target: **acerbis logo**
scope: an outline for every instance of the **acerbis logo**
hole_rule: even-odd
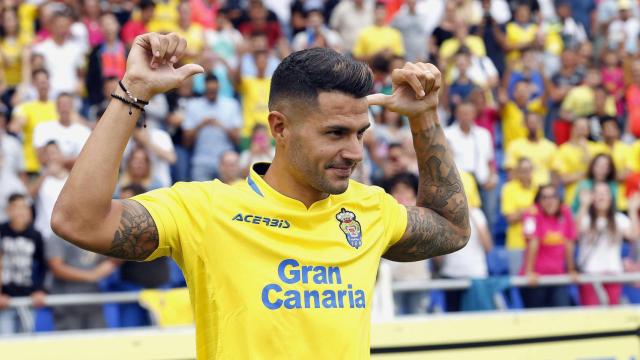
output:
[[[259,225],[264,223],[264,226],[275,227],[286,229],[290,227],[290,223],[286,220],[279,219],[275,218],[264,217],[256,215],[250,214],[245,214],[239,213],[234,216],[232,220],[237,221]]]

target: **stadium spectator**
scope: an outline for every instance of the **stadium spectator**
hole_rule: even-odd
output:
[[[266,51],[258,51],[253,54],[254,63],[256,70],[256,76],[242,74],[235,70],[234,79],[234,84],[242,100],[242,125],[240,135],[243,140],[244,149],[252,130],[256,124],[262,124],[268,127],[268,97],[271,81],[271,77],[268,73],[269,59],[269,53]]]
[[[124,171],[119,182],[119,188],[116,189],[114,196],[119,197],[120,189],[135,184],[142,186],[146,189],[153,190],[162,186],[159,180],[153,177],[152,166],[149,152],[145,148],[139,147],[135,147],[129,153],[125,163]]]
[[[404,56],[405,52],[402,35],[398,30],[386,24],[386,9],[384,3],[376,3],[374,10],[374,23],[370,26],[363,28],[358,35],[352,50],[353,56],[360,59],[367,60],[378,53],[383,52],[398,56]]]
[[[541,115],[545,114],[546,110],[543,103],[540,98],[531,100],[532,85],[529,81],[522,79],[515,84],[514,89],[513,100],[506,99],[502,99],[503,105],[501,110],[502,122],[501,122],[503,134],[503,146],[506,150],[512,141],[527,136],[527,130],[525,126],[525,114],[531,112],[537,113]]]
[[[342,0],[333,10],[329,23],[331,28],[335,29],[339,33],[342,38],[345,49],[353,49],[360,33],[366,27],[373,25],[374,21],[374,7],[372,1],[360,0]]]
[[[169,134],[163,129],[155,127],[139,127],[134,132],[131,141],[128,143],[123,156],[126,158],[129,152],[135,148],[143,148],[150,155],[152,170],[151,177],[156,180],[161,187],[167,187],[171,186],[172,182],[170,170],[170,166],[176,162],[176,154],[172,140]]]
[[[182,83],[176,90],[167,94],[167,99],[170,111],[167,117],[167,131],[170,135],[173,143],[176,155],[176,161],[171,168],[171,177],[174,182],[183,181],[188,181],[190,178],[190,171],[191,153],[190,149],[186,146],[183,125],[185,120],[187,103],[190,101],[193,95],[193,82],[188,80]]]
[[[3,82],[4,89],[1,95],[2,100],[8,107],[10,104],[10,100],[17,86],[21,83],[23,74],[22,68],[24,48],[29,45],[29,40],[20,32],[18,20],[16,11],[12,9],[5,9],[2,14],[2,26],[3,36],[0,42],[0,53],[2,57],[1,67],[4,75]]]
[[[24,194],[13,193],[8,200],[8,222],[0,223],[0,336],[29,330],[22,327],[18,310],[14,308],[5,309],[8,300],[12,297],[31,296],[33,307],[43,307],[46,294],[44,290],[45,273],[47,269],[44,253],[44,243],[41,235],[33,226],[33,220],[29,200]]]
[[[555,144],[541,135],[541,123],[542,119],[540,115],[532,112],[526,115],[525,124],[527,131],[527,136],[513,141],[506,150],[506,158],[504,164],[505,169],[514,169],[519,159],[526,157],[531,160],[533,167],[533,182],[537,184],[548,184],[551,180],[550,164],[556,152],[557,148]]]
[[[607,29],[607,38],[608,50],[614,51],[621,50],[634,54],[637,52],[637,39],[640,32],[640,23],[637,17],[632,15],[633,2],[630,0],[621,0],[617,2],[618,12],[618,16],[613,20],[612,20]]]
[[[407,0],[400,10],[394,15],[391,26],[397,29],[401,33],[405,48],[407,61],[425,61],[428,59],[427,34],[423,21],[424,15],[417,12],[417,0]]]
[[[41,54],[44,58],[46,68],[51,77],[51,90],[54,96],[60,93],[65,92],[75,94],[82,94],[83,70],[85,63],[85,54],[87,50],[87,46],[69,37],[73,20],[69,9],[57,11],[53,14],[51,32],[51,38],[39,43],[33,47],[34,53]]]
[[[404,205],[411,206],[416,203],[418,187],[418,177],[411,173],[401,172],[390,178],[384,185],[385,190],[399,202]],[[425,281],[431,279],[430,265],[430,261],[426,260],[425,261],[411,262],[404,263],[398,262],[390,262],[392,277],[392,281]],[[426,313],[429,300],[429,294],[425,291],[415,291],[411,292],[394,293],[394,302],[396,306],[395,314],[407,314]]]
[[[185,106],[185,118],[182,126],[184,142],[187,147],[193,147],[191,178],[197,181],[207,181],[217,177],[219,159],[221,154],[228,150],[233,150],[240,140],[240,129],[242,125],[242,119],[239,105],[235,99],[218,96],[218,80],[214,75],[208,74],[206,82],[206,95],[188,101]]]
[[[221,154],[219,162],[219,172],[218,179],[222,182],[226,184],[233,185],[238,182],[242,181],[240,169],[239,164],[239,157],[238,153],[232,150],[228,150]]]
[[[547,83],[548,96],[550,100],[548,121],[545,124],[545,134],[552,139],[555,139],[554,134],[554,123],[559,122],[563,122],[562,127],[567,134],[571,130],[565,130],[571,127],[567,120],[560,120],[560,109],[565,98],[572,88],[581,84],[584,76],[583,69],[578,68],[577,55],[575,50],[566,48],[562,52],[560,56],[560,67],[558,71],[551,75],[551,79]]]
[[[268,134],[268,130],[263,124],[257,124],[253,129],[250,148],[245,150],[241,153],[238,161],[239,163],[240,173],[242,177],[248,176],[250,168],[255,162],[270,162],[273,158],[275,154],[275,149],[271,142],[270,137]]]
[[[589,68],[581,85],[572,88],[567,94],[562,103],[561,109],[563,119],[572,120],[578,117],[588,116],[592,114],[598,114],[596,110],[604,111],[603,115],[616,116],[615,99],[603,90],[604,99],[601,99],[600,104],[596,103],[596,88],[602,85],[600,71],[596,68]],[[600,105],[600,109],[596,109],[597,105]]]
[[[622,116],[624,108],[624,100],[625,84],[624,73],[622,67],[622,63],[617,53],[612,51],[607,51],[602,56],[601,77],[602,83],[608,94],[614,97],[616,108],[616,116]]]
[[[592,190],[594,185],[594,184],[602,182],[608,184],[614,200],[617,199],[619,192],[617,180],[617,168],[614,163],[611,156],[607,154],[597,154],[591,161],[587,171],[586,178],[580,181],[577,186],[571,207],[573,212],[576,213],[580,207],[581,192],[585,190]],[[613,206],[615,207],[615,201]]]
[[[639,230],[638,211],[640,207],[640,195],[636,193],[628,201],[629,217],[615,210],[614,199],[608,184],[604,182],[598,182],[593,185],[593,191],[585,190],[580,193],[580,206],[576,219],[579,229],[579,251],[577,265],[581,273],[590,274],[605,274],[614,275],[623,273],[623,264],[621,255],[623,238],[630,241],[637,241]],[[581,305],[596,305],[601,304],[592,284],[582,284],[580,288]],[[606,304],[619,304],[622,285],[604,283],[604,287],[607,295]]]
[[[483,211],[477,207],[473,207],[469,200],[471,233],[468,244],[462,249],[456,252],[443,256],[439,259],[442,263],[439,267],[439,276],[452,279],[480,279],[488,277],[488,267],[486,258],[486,254],[493,248],[493,243],[487,220]],[[462,300],[465,290],[453,290],[445,292],[446,312],[455,312],[463,310],[462,305]],[[465,193],[469,193],[470,191],[465,186]]]
[[[551,168],[559,175],[561,183],[564,187],[564,204],[571,205],[576,194],[576,189],[578,182],[585,178],[588,166],[593,156],[600,152],[606,152],[606,147],[600,144],[588,140],[589,131],[587,118],[578,118],[573,123],[571,131],[571,139],[559,147],[552,161]]]
[[[55,141],[51,141],[43,147],[42,152],[43,167],[39,176],[33,181],[29,185],[28,189],[31,197],[35,199],[35,228],[47,239],[52,233],[50,226],[50,221],[54,205],[60,193],[69,173],[65,165],[65,159],[59,145]]]
[[[342,40],[339,34],[325,25],[323,12],[321,8],[313,8],[308,10],[306,16],[306,29],[296,34],[292,41],[292,50],[297,51],[313,47],[324,47],[331,48],[337,51],[341,52],[342,48]]]
[[[282,40],[283,34],[280,24],[276,15],[265,6],[261,0],[249,0],[248,10],[247,11],[245,17],[238,27],[238,30],[246,37],[253,33],[260,32],[264,33],[267,38],[267,42],[269,49],[273,49]]]
[[[610,117],[603,117],[600,123],[602,130],[602,137],[607,149],[606,153],[610,154],[616,169],[616,179],[618,182],[618,193],[616,197],[616,201],[617,209],[621,211],[626,211],[627,207],[626,202],[626,187],[625,182],[634,165],[630,158],[633,153],[633,147],[620,140],[621,136],[621,132],[619,124],[616,118]]]
[[[514,98],[515,85],[523,79],[529,82],[530,86],[530,91],[529,95],[530,99],[535,99],[542,96],[545,91],[545,84],[544,75],[541,70],[543,65],[539,58],[540,53],[531,48],[528,48],[521,51],[522,55],[521,61],[518,63],[522,66],[515,68],[510,72],[507,83],[507,91],[509,98]]]
[[[528,3],[523,1],[516,4],[513,19],[506,25],[505,32],[505,49],[507,52],[506,56],[507,62],[507,66],[514,66],[521,57],[521,51],[530,48],[538,46],[541,40],[539,36],[538,25],[533,21],[531,13],[531,8]]]
[[[199,24],[192,21],[192,10],[190,7],[188,2],[181,2],[178,6],[178,11],[179,15],[177,31],[175,31],[187,40],[187,47],[185,51],[185,57],[181,60],[183,63],[198,62],[200,61],[199,57],[203,50],[205,45],[205,29]]]
[[[127,21],[122,28],[121,37],[125,44],[130,48],[136,36],[148,32],[148,26],[154,16],[155,4],[152,0],[141,0],[137,5],[139,12],[139,19],[135,20],[132,18]]]
[[[34,71],[32,75],[33,83],[37,90],[38,98],[32,101],[25,102],[16,107],[12,115],[12,119],[8,129],[15,134],[20,134],[22,138],[24,158],[26,171],[32,175],[36,175],[40,171],[40,166],[35,149],[33,145],[33,136],[35,128],[41,123],[49,121],[54,121],[57,117],[56,109],[54,101],[49,100],[49,73],[45,70],[41,69]]]
[[[113,273],[116,269],[115,263],[100,255],[87,251],[75,246],[53,234],[45,241],[45,252],[48,265],[53,276],[53,280],[50,289],[50,294],[69,294],[96,293],[100,291],[98,283]],[[73,306],[62,306],[53,308],[54,325],[56,330],[74,330],[104,328],[106,324],[103,313],[103,307],[99,305],[75,305]]]
[[[82,23],[85,25],[88,36],[88,44],[90,48],[96,47],[104,41],[104,37],[103,28],[101,24],[102,11],[99,0],[86,0],[83,5],[82,18]]]
[[[10,196],[14,194],[20,194],[24,195],[28,194],[26,186],[10,166],[9,159],[4,151],[4,147],[0,147],[0,223],[5,222],[8,220],[7,208]]]
[[[630,132],[636,138],[640,136],[640,61],[634,60],[630,65],[629,75],[626,81],[628,84],[625,94],[625,102],[628,115],[626,130]]]
[[[52,141],[57,144],[64,158],[64,166],[70,169],[73,165],[82,148],[89,137],[91,132],[88,127],[74,119],[74,96],[68,93],[60,93],[57,98],[56,103],[57,121],[50,121],[39,124],[35,127],[33,135],[33,145],[41,158],[41,153],[46,145]]]
[[[124,43],[119,39],[118,35],[120,27],[115,16],[109,13],[105,13],[100,18],[100,25],[103,36],[103,40],[93,47],[88,57],[88,61],[86,83],[89,104],[93,105],[110,100],[110,93],[113,89],[106,94],[104,92],[104,82],[111,78],[120,79],[124,75],[126,60],[126,48]]]
[[[576,227],[570,210],[564,206],[556,189],[553,185],[542,185],[537,192],[534,206],[526,212],[523,218],[523,228],[526,241],[525,258],[520,274],[529,277],[529,287],[522,289],[524,304],[528,308],[569,306],[571,302],[567,286],[538,286],[538,276],[557,275],[569,273],[576,280],[577,274],[574,262],[574,245],[577,235]]]
[[[7,132],[7,113],[0,110],[0,153],[2,154],[3,162],[2,167],[4,171],[8,171],[17,176],[25,180],[25,170],[23,150],[22,144],[18,138],[12,135]]]
[[[513,175],[513,179],[507,182],[502,189],[501,200],[501,210],[507,221],[508,225],[506,236],[506,248],[509,254],[509,274],[516,274],[520,271],[523,260],[523,254],[525,246],[525,242],[522,224],[523,217],[527,210],[533,205],[538,185],[533,182],[532,172],[533,170],[532,162],[526,156],[519,159]]]

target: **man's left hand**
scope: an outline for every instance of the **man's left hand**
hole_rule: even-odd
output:
[[[383,106],[392,111],[409,117],[410,119],[418,117],[423,114],[430,111],[435,111],[438,105],[438,95],[441,84],[441,75],[436,66],[426,63],[413,63],[407,62],[402,69],[394,69],[391,76],[393,92],[392,95],[374,94],[367,96],[368,105],[378,105]]]

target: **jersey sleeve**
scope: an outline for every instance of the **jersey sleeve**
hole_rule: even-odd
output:
[[[382,207],[382,215],[385,223],[386,235],[388,242],[387,248],[392,246],[401,239],[405,232],[407,227],[407,211],[406,207],[400,204],[397,200],[387,193],[383,193],[381,201]]]
[[[150,261],[163,256],[170,256],[175,259],[178,264],[182,264],[185,246],[197,247],[197,244],[189,244],[198,241],[202,226],[202,216],[211,212],[207,204],[210,204],[210,198],[207,191],[203,187],[210,183],[178,183],[172,187],[157,189],[131,198],[144,206],[150,213],[156,225],[158,231],[159,243],[158,248],[144,261]],[[180,230],[189,231],[185,234]]]

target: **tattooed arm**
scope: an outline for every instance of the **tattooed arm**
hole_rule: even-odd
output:
[[[403,69],[394,70],[392,77],[394,89],[393,94],[388,96],[377,94],[368,96],[369,103],[383,105],[394,111],[409,117],[419,169],[419,187],[416,207],[407,207],[408,215],[407,228],[403,237],[384,254],[385,258],[396,261],[417,261],[456,251],[466,245],[470,232],[468,206],[460,178],[437,115],[438,92],[440,85],[440,73],[434,65],[420,63],[407,63]]]
[[[125,146],[135,127],[140,111],[114,99],[110,104],[85,145],[57,201],[52,214],[51,225],[54,232],[64,239],[82,248],[99,253],[128,260],[144,260],[158,247],[159,239],[158,230],[150,214],[140,203],[130,200],[111,200],[118,176],[119,166]],[[122,81],[126,88],[135,96],[148,101],[155,94],[174,88],[190,75],[202,71],[201,66],[190,64],[175,69],[172,64],[179,60],[186,47],[186,41],[175,34],[163,35],[151,33],[137,37],[127,59],[127,71]],[[126,100],[130,97],[117,86],[115,93]]]

